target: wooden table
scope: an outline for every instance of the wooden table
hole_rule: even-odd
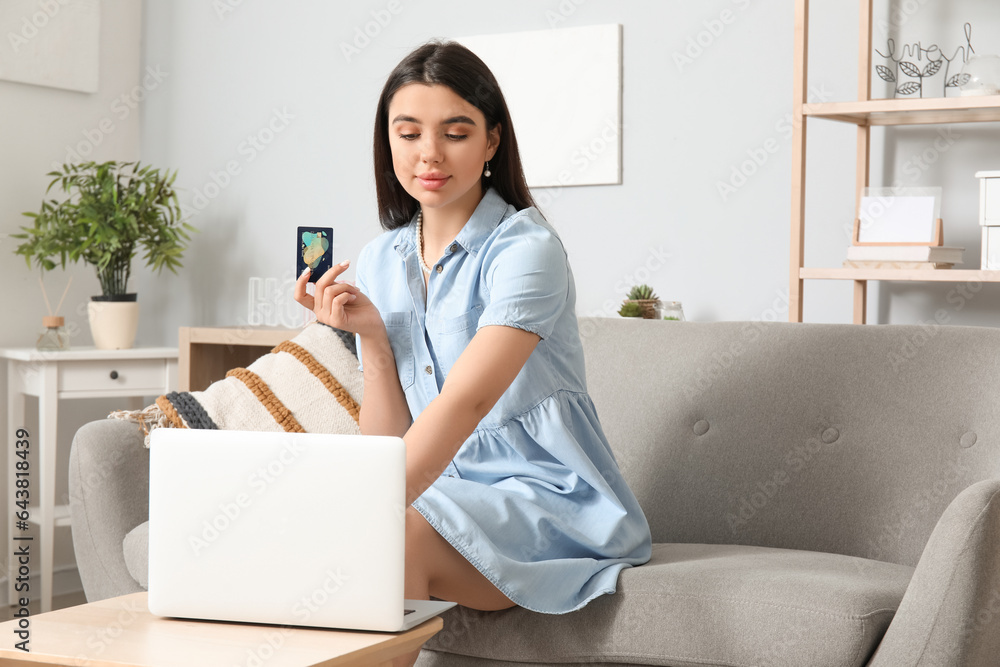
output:
[[[30,653],[15,648],[18,619],[0,624],[0,665],[12,667],[32,667],[39,664],[84,665],[92,667],[154,666],[159,667],[217,667],[221,665],[258,665],[270,667],[343,666],[388,665],[393,658],[416,650],[443,627],[442,618],[435,617],[408,631],[399,633],[354,632],[309,628],[163,618],[149,614],[146,593],[141,592],[29,617]]]

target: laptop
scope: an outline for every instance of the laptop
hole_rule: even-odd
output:
[[[154,615],[196,619],[394,632],[407,630],[455,605],[451,602],[404,600],[405,503],[405,448],[402,438],[389,437],[160,428],[152,431],[150,445],[148,607]]]

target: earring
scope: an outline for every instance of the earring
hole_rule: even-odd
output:
[[[486,163],[484,174],[485,177],[489,177],[491,176],[491,172],[489,167],[489,163],[487,160]]]

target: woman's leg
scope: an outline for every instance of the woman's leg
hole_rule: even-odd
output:
[[[407,599],[427,599],[431,596],[458,603],[463,606],[481,610],[498,610],[513,607],[513,603],[455,549],[412,507],[408,507],[406,514],[406,542],[405,595]],[[418,652],[402,657],[393,663],[394,667],[409,667],[417,658]]]

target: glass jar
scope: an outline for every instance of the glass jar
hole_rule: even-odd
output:
[[[1000,55],[972,55],[964,66],[962,72],[962,82],[960,86],[960,96],[983,96],[1000,94]]]
[[[671,321],[685,321],[685,317],[683,311],[681,302],[677,301],[669,301],[663,303],[660,312],[661,319]]]
[[[64,318],[61,316],[47,316],[42,318],[43,324],[46,328],[39,337],[36,343],[36,349],[46,351],[60,351],[69,350],[69,335],[64,326]]]

